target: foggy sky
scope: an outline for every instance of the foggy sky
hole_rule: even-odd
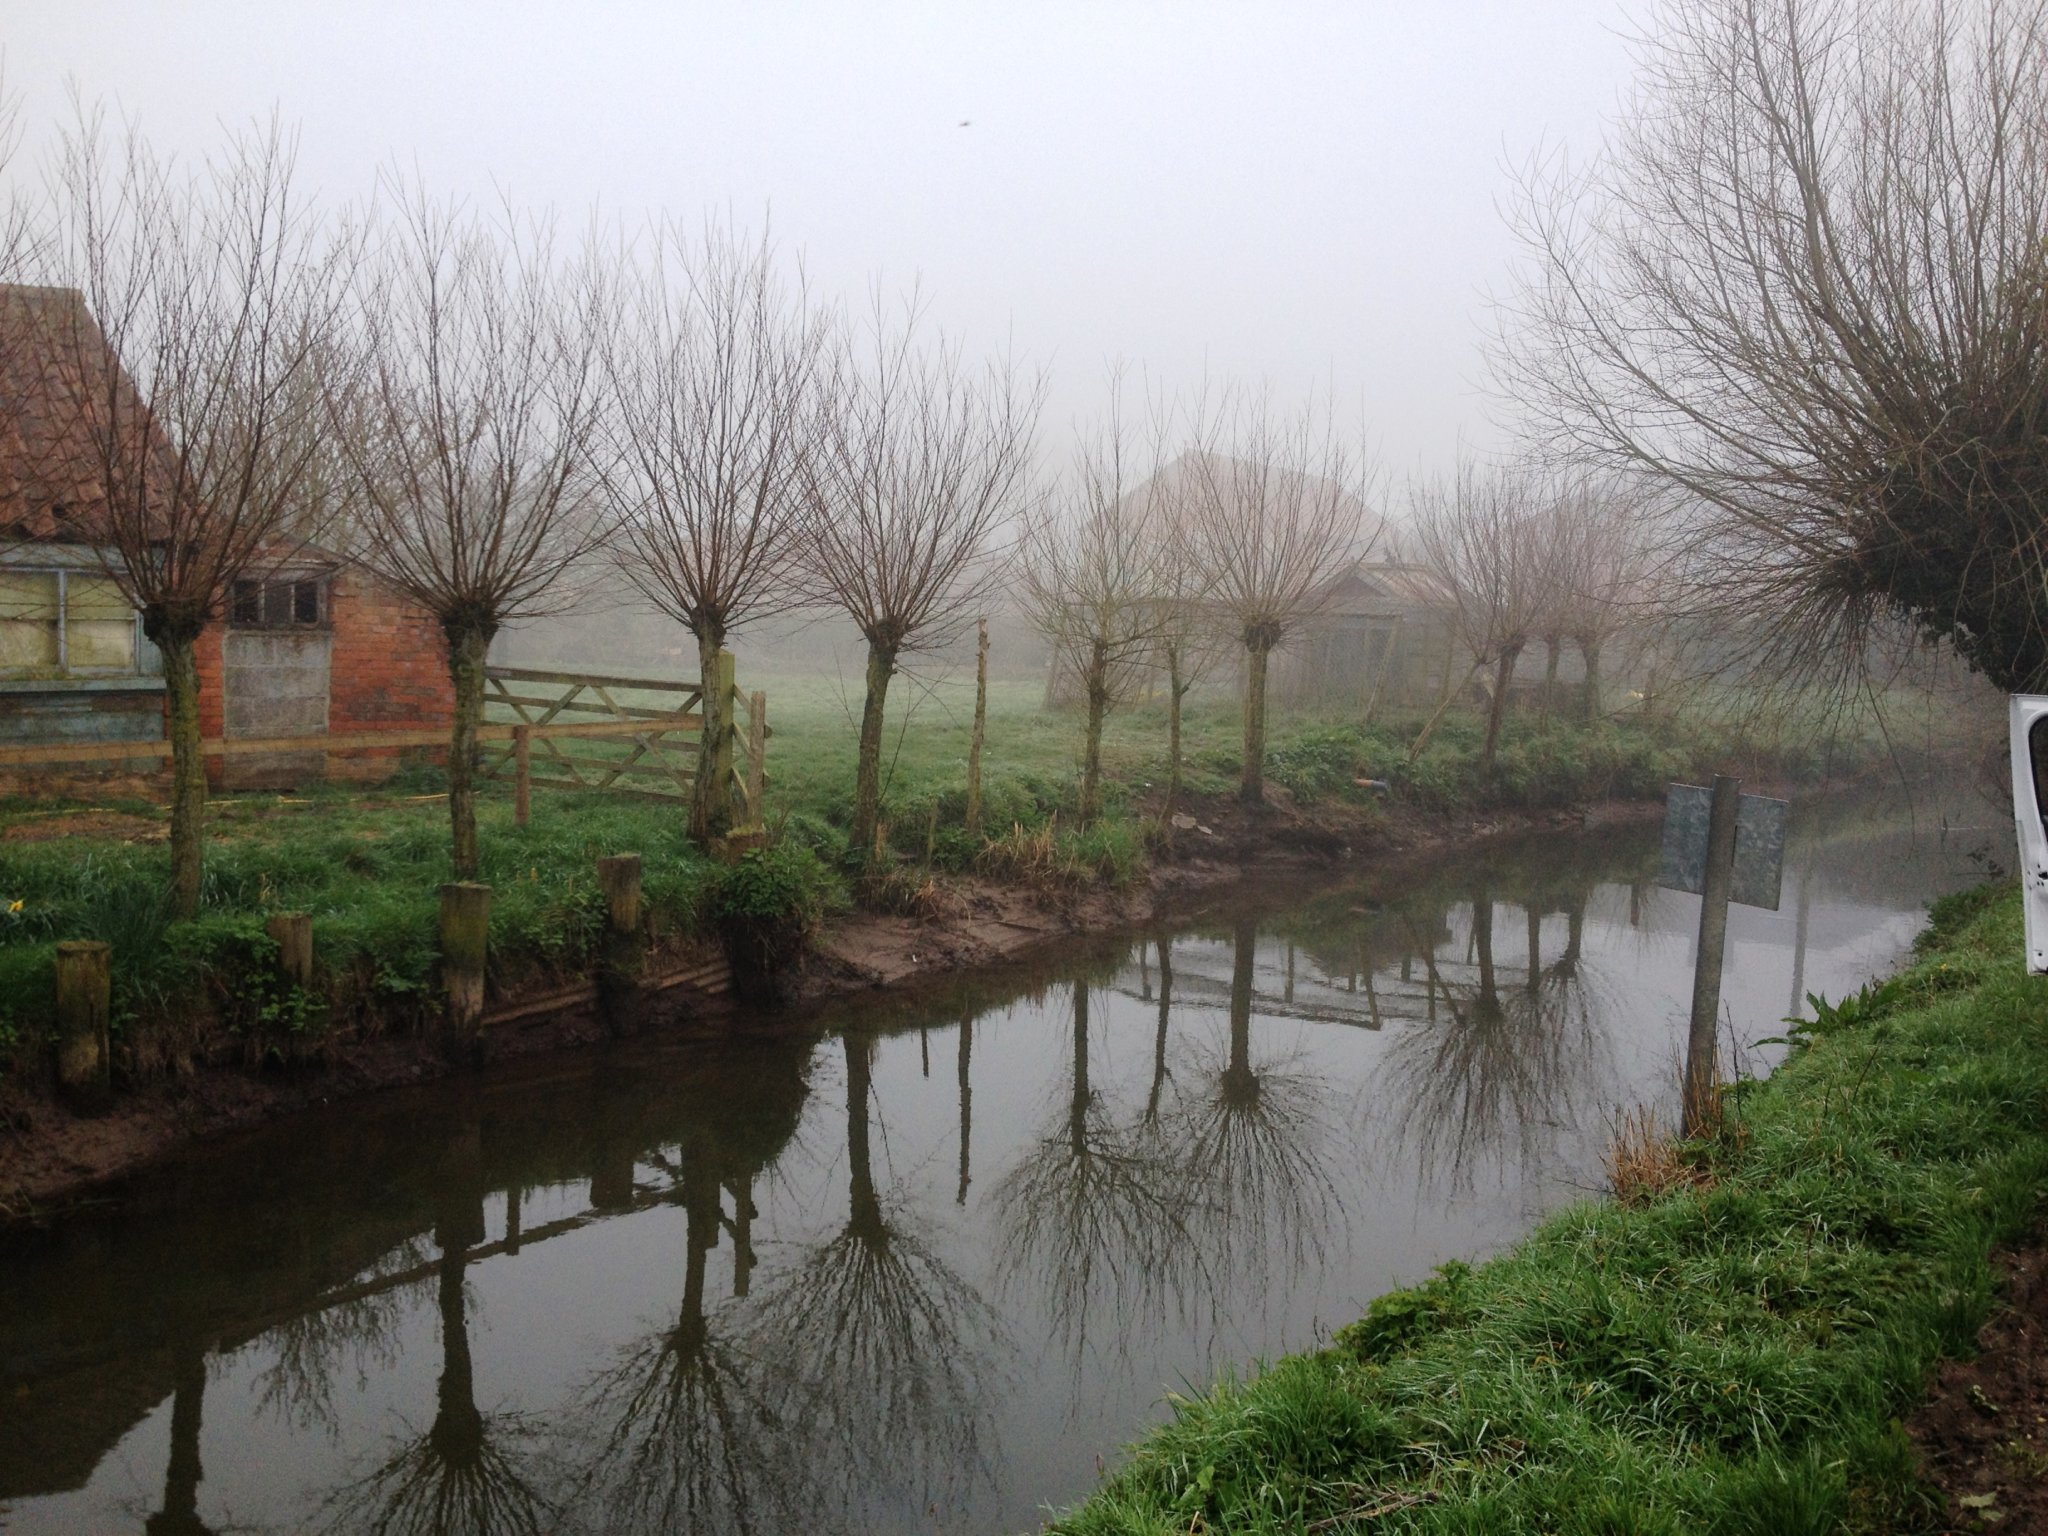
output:
[[[635,223],[653,209],[771,223],[825,293],[858,301],[877,274],[893,289],[921,278],[934,317],[978,349],[1009,344],[1052,375],[1043,443],[1061,449],[1072,421],[1098,407],[1106,361],[1116,356],[1172,388],[1212,375],[1264,380],[1286,399],[1332,385],[1394,478],[1445,465],[1458,439],[1492,441],[1479,384],[1485,289],[1500,287],[1513,246],[1498,213],[1510,166],[1544,143],[1590,150],[1627,79],[1626,20],[1617,0],[1366,0],[1337,4],[753,5],[196,3],[8,0],[0,30],[9,87],[23,93],[30,151],[65,110],[64,81],[135,115],[159,146],[194,156],[218,141],[219,127],[278,109],[301,129],[305,179],[335,201],[360,196],[391,158],[419,167],[437,193],[507,191],[520,203],[557,205],[573,229],[591,209]]]

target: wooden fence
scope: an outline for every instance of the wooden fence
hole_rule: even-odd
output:
[[[703,719],[701,685],[667,680],[611,677],[533,669],[492,667],[487,670],[486,718],[477,733],[485,777],[513,779],[520,823],[526,822],[531,783],[687,800],[694,780]],[[715,768],[729,786],[734,826],[758,826],[765,782],[766,697],[736,690],[730,653],[722,655],[715,683],[730,701]],[[270,737],[206,738],[200,750],[208,757],[288,753],[346,754],[351,752],[446,747],[450,730],[443,726],[428,729],[364,730]],[[151,740],[0,745],[0,769],[161,762],[172,755],[169,741]]]
[[[485,710],[513,732],[508,745],[485,760],[481,771],[490,778],[512,777],[518,785],[540,784],[688,799],[695,783],[704,723],[704,684],[681,680],[625,677],[531,668],[489,667]],[[758,824],[765,776],[766,700],[764,693],[742,694],[735,685],[732,656],[723,652],[711,684],[726,701],[724,731],[714,750],[714,770],[727,785],[734,825]],[[563,718],[577,715],[600,717],[589,725]]]

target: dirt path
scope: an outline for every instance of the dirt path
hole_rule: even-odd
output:
[[[1946,1499],[1947,1532],[1998,1532],[2002,1536],[2048,1536],[2048,1245],[2037,1244],[2007,1256],[2004,1304],[1979,1333],[1980,1352],[1975,1360],[1946,1362],[1939,1370],[1927,1401],[1913,1415],[1906,1426],[1921,1454],[1923,1473]]]

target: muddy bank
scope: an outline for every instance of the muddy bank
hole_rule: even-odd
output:
[[[1195,824],[1174,831],[1153,851],[1145,876],[1125,887],[1002,884],[979,878],[937,878],[925,885],[912,914],[853,912],[830,919],[814,937],[792,986],[792,1005],[769,1013],[742,1008],[732,1000],[729,969],[708,940],[670,950],[653,965],[640,992],[623,1002],[602,996],[595,983],[493,998],[485,1019],[491,1059],[504,1061],[589,1045],[615,1035],[714,1028],[803,1029],[814,1004],[885,989],[899,994],[1012,960],[1075,936],[1138,928],[1169,914],[1192,914],[1248,883],[1277,878],[1383,874],[1394,884],[1416,863],[1502,835],[1539,829],[1645,820],[1660,814],[1661,801],[1613,802],[1567,811],[1439,817],[1404,807],[1366,808],[1342,804],[1248,809],[1220,796],[1184,806]],[[80,1201],[118,1198],[120,1180],[191,1143],[361,1094],[472,1070],[451,1064],[434,1040],[414,1033],[335,1040],[314,1063],[282,1068],[217,1065],[132,1085],[105,1115],[87,1118],[19,1085],[0,1085],[0,1223],[39,1219]]]

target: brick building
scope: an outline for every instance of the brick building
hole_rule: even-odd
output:
[[[71,339],[91,322],[74,290],[0,284],[0,743],[161,740],[166,728],[161,663],[137,616],[108,575],[93,533],[99,478],[78,391],[62,383],[79,350]],[[333,732],[446,726],[453,712],[444,640],[430,616],[369,574],[324,550],[299,548],[273,553],[235,587],[198,644],[202,734],[209,739],[312,735]],[[396,767],[395,752],[209,757],[209,777],[228,787],[293,784],[324,776],[378,779]],[[39,776],[22,771],[13,782],[27,788]]]

